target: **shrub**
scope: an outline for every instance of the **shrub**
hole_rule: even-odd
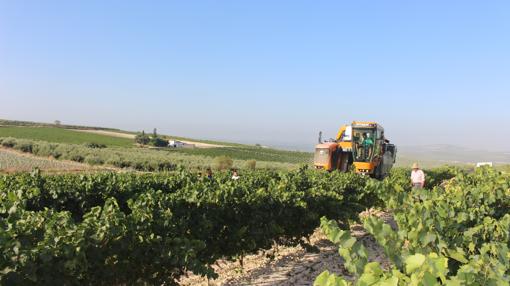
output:
[[[4,138],[2,141],[2,146],[9,148],[13,148],[16,144],[16,139],[9,137],[8,138]]]
[[[34,144],[32,152],[34,155],[41,156],[49,156],[51,155],[50,144],[46,143],[38,142],[40,143]]]
[[[137,134],[135,137],[135,142],[142,145],[145,145],[149,144],[150,140],[149,136],[147,136],[143,131],[141,134]]]
[[[84,160],[84,156],[79,154],[73,154],[70,156],[70,160],[77,162],[78,162],[82,163]]]
[[[107,160],[106,163],[107,164],[120,168],[124,168],[131,167],[135,163],[125,160],[119,156],[118,155],[114,155]]]
[[[50,154],[53,158],[58,159],[61,157],[62,157],[63,153],[62,152],[58,150],[59,145],[56,145],[50,144],[49,148],[51,153]]]
[[[146,170],[151,171],[153,170],[149,169],[149,164],[146,162],[139,161],[135,161],[130,164],[133,169],[138,170]]]
[[[220,170],[224,170],[232,168],[233,164],[233,160],[229,157],[225,156],[218,156],[220,157],[216,157],[214,161],[214,166],[215,164],[216,169]]]
[[[51,156],[55,158],[59,158],[62,154],[61,153],[56,151],[58,144],[42,142],[38,142],[33,144],[32,152],[34,155],[47,157]]]
[[[250,160],[246,161],[245,165],[246,169],[253,170],[257,169],[256,168],[256,162],[257,164],[256,160]]]
[[[14,148],[17,150],[27,153],[32,153],[33,145],[34,144],[30,141],[26,140],[18,140],[15,145]]]
[[[108,147],[104,144],[97,143],[93,142],[87,142],[89,143],[84,143],[84,146],[88,148],[105,148]]]
[[[57,144],[55,147],[55,148],[52,155],[56,155],[55,158],[61,159],[65,159],[72,160],[72,157],[75,153],[76,155],[75,148],[74,149],[73,146],[61,144]]]
[[[85,157],[85,163],[92,165],[102,165],[104,162],[104,160],[100,157],[96,155],[89,155]]]
[[[168,141],[162,138],[158,137],[154,137],[150,139],[150,145],[157,147],[167,147],[168,145]]]
[[[165,171],[169,171],[174,170],[176,169],[176,165],[174,163],[167,161],[163,161],[158,163],[158,169],[156,170]]]

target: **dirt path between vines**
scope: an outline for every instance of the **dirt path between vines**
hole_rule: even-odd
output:
[[[348,279],[352,279],[344,267],[342,259],[338,253],[338,248],[325,237],[318,228],[310,238],[310,242],[319,249],[319,253],[311,253],[299,246],[295,247],[281,247],[271,249],[265,253],[261,252],[255,255],[251,255],[244,258],[244,267],[241,268],[239,262],[223,261],[218,261],[214,268],[219,275],[219,279],[207,281],[204,277],[192,275],[181,280],[180,285],[185,286],[199,285],[204,286],[233,286],[237,285],[278,286],[298,286],[313,285],[315,278],[325,270],[341,275]],[[385,258],[383,250],[375,241],[373,237],[367,234],[361,225],[353,225],[351,229],[351,234],[364,244],[370,252],[369,261],[379,261],[384,268],[389,268],[389,261]],[[369,211],[369,213],[374,214],[395,227],[395,222],[390,214],[383,212]]]

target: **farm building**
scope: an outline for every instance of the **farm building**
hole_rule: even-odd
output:
[[[493,163],[491,162],[478,162],[476,165],[476,167],[481,167],[486,166],[493,167]]]
[[[169,140],[168,143],[169,141],[168,147],[177,148],[193,148],[196,146],[193,144],[191,144],[184,142],[176,140]]]

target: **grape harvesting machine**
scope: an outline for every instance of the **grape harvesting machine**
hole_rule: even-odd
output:
[[[342,126],[337,134],[336,138],[328,141],[322,141],[322,132],[319,136],[319,143],[315,146],[314,163],[315,169],[323,169],[329,171],[337,170],[342,172],[346,172],[354,166],[355,172],[364,175],[368,175],[377,179],[382,179],[388,175],[396,160],[397,147],[385,138],[384,127],[374,122],[363,122],[355,121],[350,125],[346,125]]]

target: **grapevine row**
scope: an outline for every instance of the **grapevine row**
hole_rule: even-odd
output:
[[[321,173],[303,168],[292,172],[279,173],[270,171],[246,173],[238,180],[234,181],[226,174],[218,174],[213,180],[185,171],[149,174],[115,173],[44,175],[37,173],[0,176],[0,283],[7,285],[110,285],[157,284],[173,285],[186,272],[212,277],[216,276],[210,265],[220,258],[232,259],[272,247],[274,243],[307,245],[303,239],[310,235],[319,224],[321,215],[344,221],[355,218],[358,212],[376,201],[373,194],[363,191],[369,180],[352,174]]]
[[[326,271],[317,278],[315,285],[325,286],[346,285],[510,285],[510,177],[490,169],[480,169],[470,174],[451,169],[442,178],[437,173],[435,186],[427,190],[410,190],[409,185],[399,174],[395,174],[384,182],[371,184],[388,208],[392,210],[399,229],[395,230],[376,217],[367,217],[364,222],[365,229],[372,234],[385,251],[386,256],[392,263],[391,269],[384,269],[376,262],[368,262],[368,253],[362,244],[350,236],[349,232],[338,227],[334,220],[322,219],[322,228],[331,240],[339,246],[340,253],[346,262],[346,267],[357,279],[353,281],[348,281],[341,277]]]

